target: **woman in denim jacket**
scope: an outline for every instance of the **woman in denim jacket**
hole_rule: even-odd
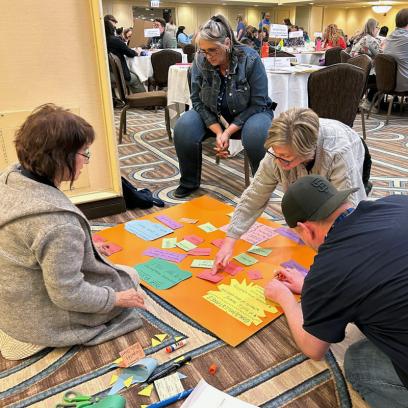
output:
[[[202,159],[202,141],[209,136],[216,137],[215,147],[216,155],[220,157],[228,157],[229,139],[240,135],[254,174],[265,154],[264,143],[273,118],[272,103],[267,93],[268,87],[266,72],[259,55],[252,49],[237,42],[231,28],[223,16],[217,15],[204,24],[195,39],[199,49],[192,67],[191,78],[191,98],[194,108],[186,113],[175,123],[174,140],[181,173],[180,185],[173,194],[179,198],[188,196],[200,186]]]

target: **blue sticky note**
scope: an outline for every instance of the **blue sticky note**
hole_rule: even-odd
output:
[[[137,236],[141,239],[151,241],[174,232],[173,230],[161,224],[152,222],[148,220],[136,220],[125,223],[125,229],[131,233],[135,234]]]

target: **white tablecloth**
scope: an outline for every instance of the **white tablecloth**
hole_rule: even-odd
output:
[[[138,75],[139,79],[143,82],[147,81],[149,77],[153,76],[153,68],[151,62],[151,55],[147,56],[140,56],[131,58],[125,57],[130,71]],[[183,49],[171,49],[182,53],[182,62],[187,64],[187,55],[183,53]],[[162,50],[154,51],[155,52],[159,52]]]
[[[298,62],[302,64],[319,65],[319,60],[324,56],[324,52],[322,51],[319,51],[315,52],[307,52],[297,53],[293,54],[296,56]]]

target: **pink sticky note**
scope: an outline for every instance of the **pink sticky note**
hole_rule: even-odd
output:
[[[224,241],[224,239],[223,239],[219,238],[221,239],[216,239],[211,242],[214,245],[219,248],[221,248],[222,245]]]
[[[94,243],[105,242],[108,240],[103,237],[99,235],[95,234],[92,237],[92,239]]]
[[[211,282],[216,283],[220,282],[223,278],[223,276],[219,274],[215,274],[215,275],[212,274],[210,269],[206,269],[201,273],[197,275],[197,277]]]
[[[238,273],[244,269],[244,268],[232,262],[229,262],[225,268],[224,267],[223,271],[226,272],[231,275],[234,276]]]
[[[114,243],[109,243],[111,242],[104,244],[104,249],[105,251],[108,255],[109,256],[113,254],[122,250],[123,248],[120,246]]]
[[[195,245],[198,245],[205,241],[204,239],[198,236],[194,235],[187,235],[189,236],[185,236],[184,239],[187,240]]]
[[[246,241],[254,245],[258,245],[258,244],[270,239],[278,234],[277,230],[271,227],[258,222],[255,222],[247,232],[241,236],[241,239]]]
[[[262,272],[260,272],[256,270],[250,270],[252,271],[248,271],[248,276],[250,279],[255,280],[262,279],[263,277],[261,273]]]
[[[211,248],[196,248],[189,251],[188,252],[189,255],[198,256],[209,256],[211,252]]]
[[[173,220],[165,215],[159,215],[154,217],[168,227],[174,230],[177,229],[182,228],[183,226],[183,225],[174,220]]]

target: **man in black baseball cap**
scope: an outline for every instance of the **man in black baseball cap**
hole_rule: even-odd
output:
[[[297,232],[306,244],[318,251],[310,270],[305,278],[296,270],[282,270],[278,278],[269,282],[265,289],[265,295],[282,306],[295,341],[303,353],[314,359],[322,359],[332,343],[340,342],[344,339],[346,326],[353,322],[367,338],[350,346],[345,355],[345,372],[347,378],[366,401],[373,407],[406,407],[408,399],[408,247],[407,243],[408,223],[408,197],[399,195],[390,196],[374,201],[362,201],[354,210],[346,198],[357,189],[351,188],[339,191],[322,176],[310,175],[298,180],[287,189],[282,201],[282,210],[287,224]],[[297,303],[293,293],[302,295],[301,305]]]

